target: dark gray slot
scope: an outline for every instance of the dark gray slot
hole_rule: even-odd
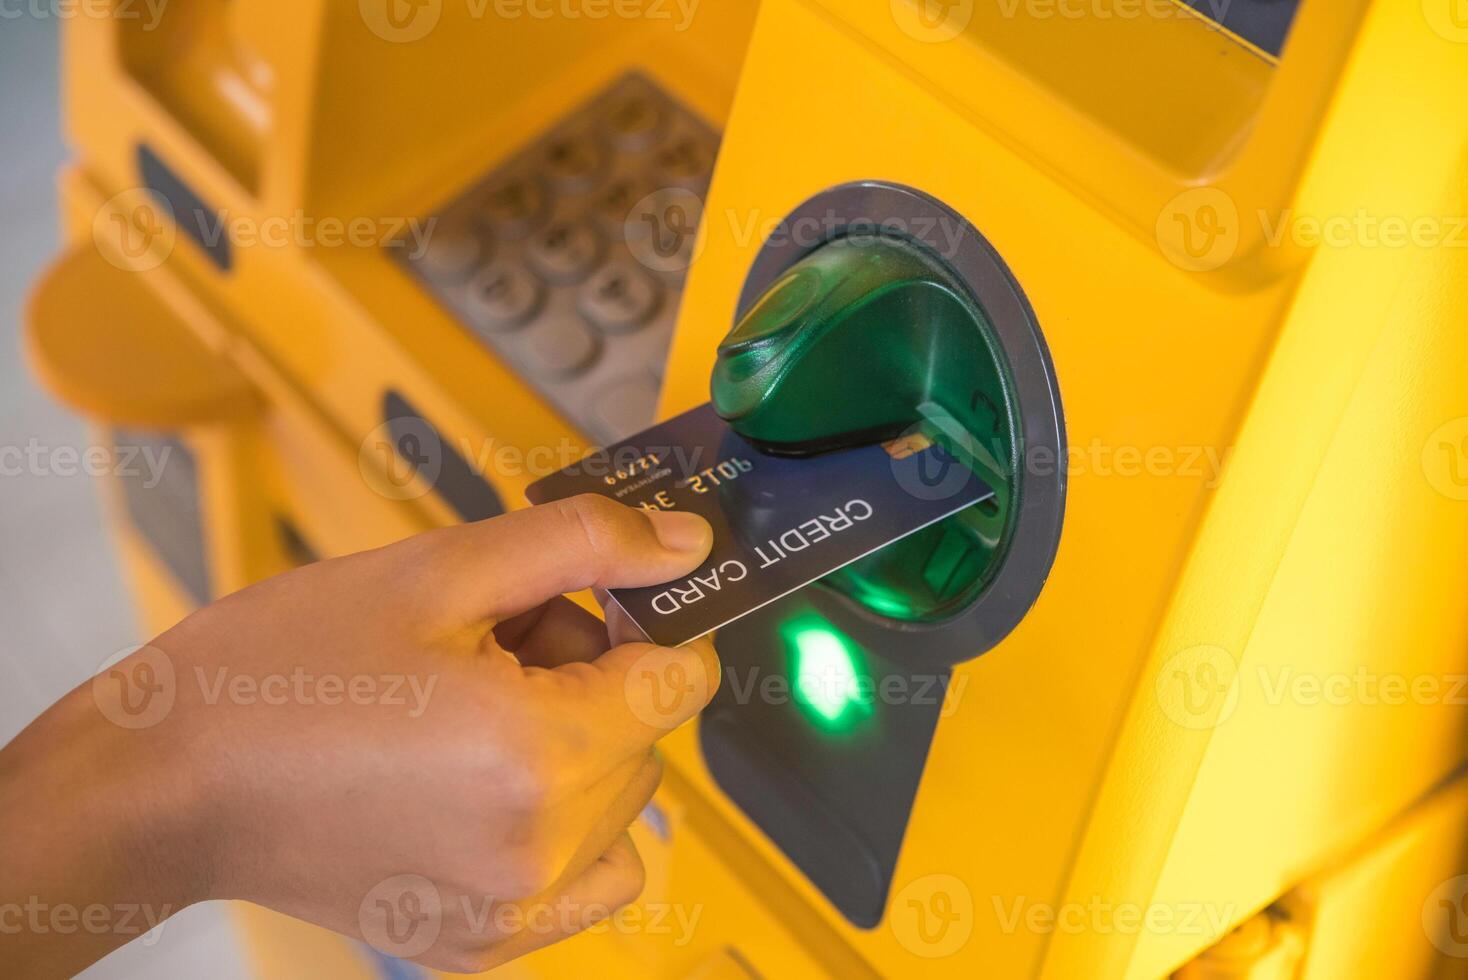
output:
[[[495,490],[442,436],[437,428],[425,418],[397,391],[387,391],[383,398],[383,417],[389,427],[394,449],[401,460],[416,471],[450,506],[464,522],[487,519],[505,512],[504,504]]]
[[[120,429],[113,432],[117,476],[121,484],[127,513],[132,524],[196,604],[202,605],[210,601],[213,595],[201,509],[196,458],[179,439],[170,435]],[[156,474],[144,464],[143,451],[162,463]]]
[[[1299,0],[1183,0],[1187,5],[1205,17],[1219,24],[1270,54],[1280,56],[1299,7]]]
[[[232,249],[223,225],[224,218],[219,210],[210,206],[146,144],[139,144],[137,151],[137,164],[142,182],[154,196],[170,207],[176,227],[196,244],[216,267],[226,272],[232,268]]]

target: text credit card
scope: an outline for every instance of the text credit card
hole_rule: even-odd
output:
[[[899,539],[993,495],[989,487],[941,447],[919,436],[799,458],[773,456],[755,449],[705,404],[588,456],[577,463],[530,485],[526,495],[535,504],[591,492],[640,508],[689,511],[703,516],[712,525],[714,538],[710,558],[690,576],[660,585],[611,590],[611,596],[654,643],[672,646],[700,637]]]

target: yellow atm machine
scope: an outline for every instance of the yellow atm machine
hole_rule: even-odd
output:
[[[120,447],[161,442],[185,459],[159,487],[113,487],[117,535],[150,629],[161,629],[196,604],[294,564],[520,506],[527,483],[594,446],[706,401],[767,450],[800,454],[898,435],[943,443],[983,472],[996,496],[719,631],[727,681],[703,717],[664,740],[668,778],[634,832],[650,871],[640,919],[602,928],[503,968],[504,976],[1322,978],[1461,975],[1468,958],[1464,677],[1468,580],[1468,233],[1468,21],[1450,0],[1056,2],[775,0],[674,5],[382,3],[179,0],[151,27],[122,15],[67,23],[67,126],[77,157],[61,178],[69,247],[35,291],[27,341],[37,371]],[[238,910],[262,975],[398,976],[411,969],[351,941],[249,906]],[[841,682],[817,696],[771,697],[759,682],[820,672]]]

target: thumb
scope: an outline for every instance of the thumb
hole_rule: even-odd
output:
[[[706,520],[688,512],[639,510],[595,494],[584,494],[466,525],[430,532],[430,568],[424,584],[436,609],[460,624],[486,619],[497,621],[522,613],[556,596],[589,588],[637,587],[660,583],[691,573],[706,559],[712,545],[712,531]]]

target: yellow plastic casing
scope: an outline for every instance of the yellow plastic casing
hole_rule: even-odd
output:
[[[1462,715],[1445,702],[1464,651],[1468,513],[1463,498],[1465,262],[1462,241],[1467,50],[1410,4],[1304,2],[1280,65],[1180,9],[1130,17],[1006,17],[995,4],[945,5],[964,24],[949,31],[935,6],[768,0],[760,10],[705,213],[705,246],[689,280],[662,405],[668,414],[704,401],[716,345],[733,322],[741,285],[764,240],[801,201],[836,184],[871,179],[916,187],[951,206],[990,239],[1028,296],[1053,355],[1071,452],[1063,537],[1051,576],[1034,608],[1009,638],[956,673],[962,700],[939,724],[905,839],[886,920],[870,933],[851,928],[711,782],[691,732],[676,733],[667,752],[864,959],[885,976],[1157,977],[1176,968],[1443,782],[1463,761]],[[1439,682],[1437,696],[1319,698],[1311,684],[1339,689],[1358,673]],[[1421,239],[1384,241],[1365,232],[1312,242],[1310,220],[1334,227],[1358,214],[1427,227]]]

